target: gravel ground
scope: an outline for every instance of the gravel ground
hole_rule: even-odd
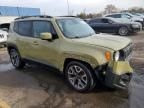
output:
[[[135,72],[129,86],[129,91],[125,90],[111,90],[103,86],[100,86],[96,88],[91,92],[86,94],[78,93],[71,89],[66,85],[62,75],[57,71],[53,69],[46,67],[38,65],[28,65],[22,70],[16,70],[11,64],[6,49],[2,48],[0,50],[0,100],[5,102],[11,106],[13,108],[128,108],[129,106],[132,108],[143,108],[144,104],[143,102],[144,100],[144,65],[144,32],[142,32],[137,34],[129,36],[133,41],[135,46],[133,56],[131,62],[131,63],[134,68]]]

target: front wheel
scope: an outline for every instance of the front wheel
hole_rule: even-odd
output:
[[[118,34],[122,36],[124,36],[128,35],[128,31],[129,32],[127,27],[120,27],[118,31]]]
[[[79,92],[86,92],[92,89],[93,87],[94,89],[95,83],[94,77],[91,70],[84,64],[80,62],[73,61],[69,63],[66,67],[65,72],[65,76],[68,83],[72,88]]]
[[[21,58],[17,50],[15,49],[11,49],[10,51],[10,55],[11,63],[12,63],[14,67],[19,69],[24,67],[24,63]]]

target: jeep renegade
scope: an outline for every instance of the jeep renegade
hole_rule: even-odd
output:
[[[132,43],[130,39],[122,37],[100,34],[96,34],[92,28],[85,22],[82,19],[74,17],[62,17],[40,16],[31,16],[27,17],[22,17],[15,19],[15,21],[11,23],[10,27],[8,40],[7,44],[7,48],[10,56],[11,61],[14,67],[19,68],[23,68],[27,60],[36,62],[51,66],[56,68],[60,70],[64,75],[69,85],[76,90],[80,92],[85,92],[93,89],[97,85],[98,81],[107,86],[113,88],[126,88],[129,81],[131,75],[133,71],[129,63],[129,59],[131,55],[132,51]]]

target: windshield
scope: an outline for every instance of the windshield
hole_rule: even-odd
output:
[[[95,32],[87,23],[82,20],[78,18],[73,18],[69,19],[59,19],[57,20],[58,26],[59,26],[61,30],[64,35],[65,36],[69,38],[81,38],[90,36],[95,34]]]

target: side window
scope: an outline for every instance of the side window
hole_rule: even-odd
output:
[[[18,22],[18,29],[19,27],[18,32],[18,33],[25,36],[32,36],[32,25],[31,21],[22,21]]]
[[[14,30],[17,34],[18,32],[18,22],[15,22],[14,25]]]
[[[122,18],[126,18],[131,19],[131,16],[127,14],[122,14]]]
[[[33,36],[37,38],[40,37],[40,34],[46,32],[50,32],[54,37],[56,34],[56,33],[51,23],[47,21],[33,21]]]
[[[112,15],[109,15],[109,17],[117,18],[121,18],[121,14],[116,14]]]
[[[98,23],[102,23],[101,19],[95,19],[91,21],[90,20],[90,24]]]
[[[102,20],[100,19],[95,19],[94,21],[97,23],[102,23]]]
[[[108,19],[102,19],[102,22],[105,23],[109,23]]]

